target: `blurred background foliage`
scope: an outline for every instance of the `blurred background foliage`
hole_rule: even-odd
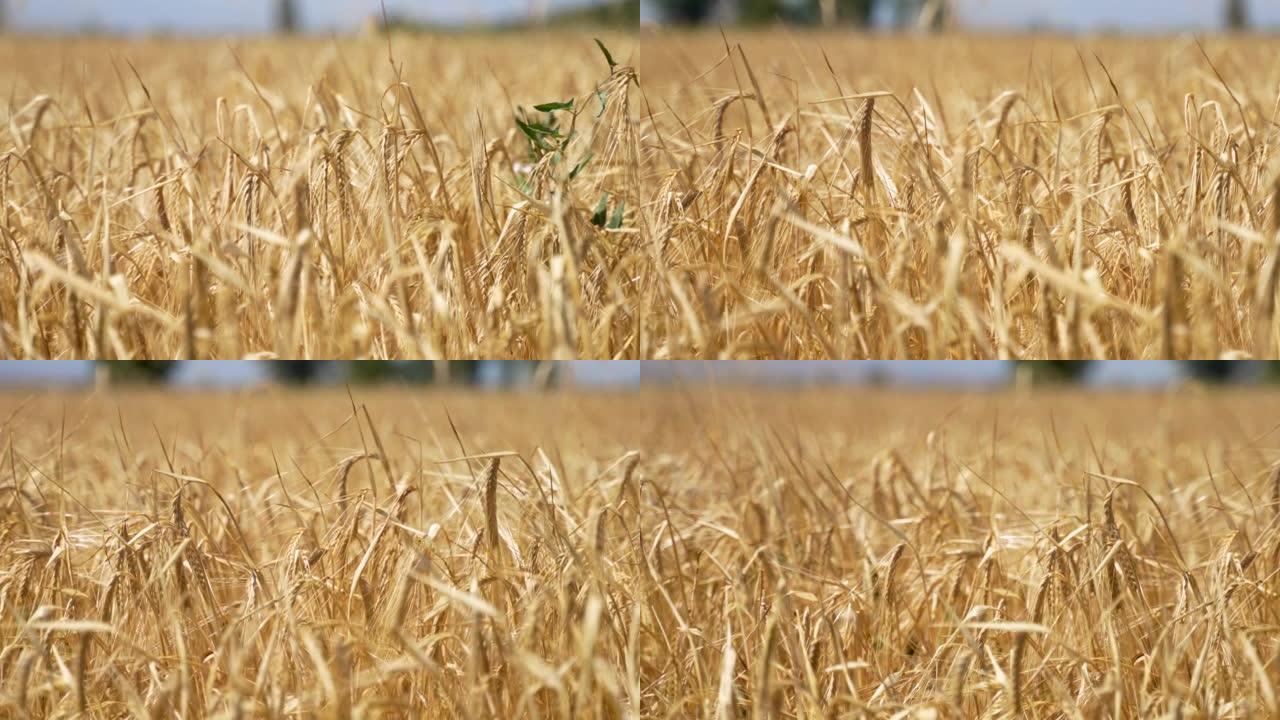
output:
[[[912,0],[471,0],[463,4],[437,0],[371,0],[262,0],[262,14],[229,9],[210,13],[214,0],[189,0],[181,6],[197,2],[205,10],[185,13],[176,22],[171,12],[158,12],[158,3],[129,0],[108,3],[83,0],[0,0],[0,29],[10,20],[14,27],[29,29],[36,26],[93,33],[127,24],[158,29],[199,28],[213,23],[226,24],[228,14],[239,16],[232,24],[286,34],[338,29],[424,31],[475,28],[519,30],[534,27],[585,27],[636,28],[642,21],[675,24],[762,24],[780,21],[800,25],[830,25],[944,29],[965,19],[998,17],[1017,26],[1040,28],[1054,16],[1088,24],[1110,0]],[[1119,27],[1153,27],[1194,17],[1197,24],[1241,31],[1257,26],[1277,27],[1277,0],[1184,0],[1168,14],[1150,11],[1160,0],[1124,1],[1113,5],[1133,7]]]
[[[950,28],[957,15],[956,8],[957,0],[651,0],[652,6],[658,10],[661,22],[679,25],[710,23],[726,24],[735,22],[748,25],[781,22],[803,25],[841,25],[865,27],[874,24],[885,24],[899,28],[917,28],[936,31]],[[1252,26],[1248,0],[1203,0],[1208,3],[1219,3],[1223,26],[1232,30],[1246,30]]]
[[[1192,381],[1208,385],[1222,385],[1230,383],[1261,382],[1280,383],[1280,362],[1223,361],[1176,361],[1182,376]],[[1016,382],[1035,384],[1072,384],[1084,382],[1098,365],[1098,361],[1019,361],[1015,372]]]
[[[389,383],[423,385],[473,386],[483,383],[490,386],[507,387],[554,387],[561,381],[559,367],[556,363],[533,361],[263,361],[262,366],[268,368],[270,378],[279,384],[298,385],[341,383],[368,385]],[[174,379],[181,361],[104,361],[98,363],[99,371],[110,384],[132,384],[163,383]]]
[[[793,384],[797,383],[881,385],[908,384],[976,387],[1122,384],[1151,387],[1189,382],[1208,386],[1280,384],[1280,362],[1244,361],[1167,361],[1140,363],[1089,361],[945,362],[939,364],[868,362],[703,363],[654,361],[626,370],[621,363],[593,363],[602,372],[622,384],[659,385],[706,382],[713,375],[727,381],[754,384]],[[398,384],[416,386],[515,388],[545,389],[575,384],[577,371],[583,364],[536,361],[265,361],[242,363],[194,363],[213,367],[212,376],[221,375],[231,386],[261,380],[293,386],[345,384],[358,385]],[[98,380],[112,384],[181,383],[183,361],[106,361],[96,363]]]
[[[950,0],[655,0],[655,4],[660,10],[665,21],[674,24],[693,24],[734,20],[743,24],[760,24],[780,21],[794,24],[870,26],[874,16],[888,17],[897,26],[920,24],[932,29],[941,29],[947,26],[952,14]]]

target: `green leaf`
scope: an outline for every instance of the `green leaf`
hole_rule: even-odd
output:
[[[593,153],[588,153],[584,158],[580,160],[570,172],[568,178],[572,181],[588,163],[593,159]]]
[[[524,134],[531,140],[536,140],[540,134],[527,123],[516,117],[515,121],[518,127],[521,131]]]
[[[516,118],[515,121],[518,127],[534,146],[543,151],[551,151],[555,149],[542,138],[549,137],[559,138],[559,133],[539,123],[529,123]]]
[[[602,42],[598,38],[594,38],[596,43],[604,55],[611,72],[617,64],[610,52]]]
[[[536,135],[530,135],[526,133],[531,143],[537,148],[545,152],[550,152],[553,148],[540,137]]]
[[[604,227],[606,223],[607,215],[608,192],[603,193],[597,206],[591,218],[591,223],[598,227]]]
[[[618,229],[622,227],[625,209],[625,200],[619,203],[614,212],[607,226],[608,229]]]
[[[534,109],[541,112],[551,112],[561,110],[573,110],[573,99],[562,102],[555,102],[539,104],[534,106]]]
[[[606,101],[608,96],[607,92],[598,89],[596,94],[600,104],[600,109],[595,119],[602,117],[606,109]]]
[[[516,122],[523,132],[531,137],[534,135],[540,135],[552,137],[560,137],[560,133],[556,130],[544,124],[536,122],[525,122],[517,118]]]

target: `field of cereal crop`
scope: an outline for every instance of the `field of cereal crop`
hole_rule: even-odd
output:
[[[649,31],[593,37],[580,33],[412,35],[338,40],[148,41],[14,39],[1,49],[0,79],[10,91],[0,170],[0,356],[31,358],[1007,358],[1011,359],[1280,357],[1276,307],[1280,221],[1277,106],[1280,69],[1271,40],[1247,36],[1148,38],[947,35],[926,37],[776,30],[726,33]]]
[[[145,391],[0,396],[0,555],[0,706],[6,716],[397,717],[818,717],[1257,717],[1276,714],[1278,552],[1275,400],[1266,393],[1097,394],[1062,391],[977,394],[876,391],[660,391],[606,395],[266,390],[253,395],[176,394]]]
[[[670,280],[674,323],[665,352],[674,355],[816,358],[1168,358],[1275,357],[1280,350],[1275,309],[1280,198],[1277,113],[1280,78],[1273,41],[1265,38],[1135,38],[1027,36],[880,36],[773,31],[644,35],[638,68],[648,101],[645,183],[653,237],[667,263],[684,270]]]

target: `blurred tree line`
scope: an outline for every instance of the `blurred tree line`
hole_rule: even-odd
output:
[[[638,24],[640,15],[640,0],[600,0],[589,4],[575,3],[553,8],[547,6],[544,0],[535,0],[529,3],[529,12],[526,16],[513,15],[505,19],[483,24],[490,29],[520,30],[535,27],[576,28],[587,27],[610,27],[634,30]],[[398,8],[391,7],[390,2],[386,14],[382,14],[381,9],[367,17],[363,30],[367,34],[394,32],[412,33],[440,29],[449,30],[448,26],[438,27]]]
[[[1280,362],[1244,361],[1178,361],[1178,368],[1184,377],[1203,384],[1213,385],[1253,381],[1280,382]],[[1033,384],[1069,384],[1083,382],[1095,368],[1097,361],[1018,361],[1015,375],[1018,381]]]
[[[778,21],[799,24],[846,25],[865,26],[870,24],[877,11],[883,11],[897,26],[906,26],[918,23],[935,30],[943,29],[948,24],[951,14],[951,0],[654,0],[667,21],[677,24],[694,24],[714,21],[726,13],[745,24],[757,24]]]
[[[344,383],[372,385],[387,383],[418,385],[470,387],[481,386],[555,388],[564,380],[559,363],[533,361],[271,361],[260,364],[268,369],[273,382],[289,385]],[[1183,378],[1209,385],[1257,382],[1280,383],[1280,362],[1246,361],[1177,361],[1177,371]],[[1018,361],[1013,364],[1010,380],[1020,385],[1074,384],[1084,382],[1098,367],[1098,361]],[[180,365],[179,361],[109,361],[98,364],[107,381],[114,384],[161,383],[174,379]],[[868,384],[884,383],[885,379],[872,377]]]
[[[370,384],[393,383],[424,385],[476,386],[483,383],[506,387],[555,387],[562,379],[556,364],[530,361],[272,361],[263,363],[275,382],[290,385],[303,385],[326,382],[349,382],[353,384]],[[180,365],[179,361],[112,361],[98,363],[108,382],[115,384],[150,383],[167,382],[175,377]]]
[[[655,0],[655,4],[662,10],[666,21],[677,24],[695,24],[715,21],[727,14],[746,24],[768,23],[780,20],[788,23],[833,25],[840,24],[867,26],[880,10],[898,27],[917,26],[938,31],[947,27],[952,17],[954,0]],[[1223,0],[1222,11],[1225,28],[1243,31],[1251,26],[1247,0]]]

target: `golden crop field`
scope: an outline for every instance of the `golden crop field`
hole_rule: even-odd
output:
[[[724,387],[703,391],[656,390],[630,395],[331,392],[205,395],[153,393],[0,395],[0,554],[0,701],[4,717],[1076,717],[1264,717],[1277,715],[1279,500],[1275,398],[1265,393],[1132,394],[746,391]]]
[[[0,77],[10,105],[0,135],[0,196],[4,249],[0,263],[0,357],[140,359],[209,358],[548,358],[581,354],[611,355],[639,310],[624,303],[627,270],[619,260],[639,239],[633,217],[638,205],[630,62],[636,45],[631,35],[600,34],[614,67],[587,33],[550,33],[527,35],[397,36],[390,48],[385,38],[136,41],[8,38],[0,48]],[[575,109],[538,112],[534,106],[568,102]],[[521,134],[518,112],[535,141]],[[610,258],[607,277],[598,257]]]
[[[653,116],[643,130],[649,152],[645,176],[654,240],[670,266],[687,268],[670,285],[683,322],[675,354],[811,358],[1169,358],[1276,357],[1280,352],[1275,305],[1280,241],[1279,66],[1272,38],[1167,39],[949,36],[928,38],[774,32],[652,35],[642,39],[638,70]]]
[[[0,355],[8,357],[195,358],[1220,358],[1280,356],[1276,302],[1280,221],[1277,106],[1280,73],[1275,42],[1266,37],[1080,38],[952,35],[932,38],[777,30],[603,35],[608,58],[589,33],[400,35],[387,39],[198,41],[10,40],[0,50],[10,111],[1,135]]]

